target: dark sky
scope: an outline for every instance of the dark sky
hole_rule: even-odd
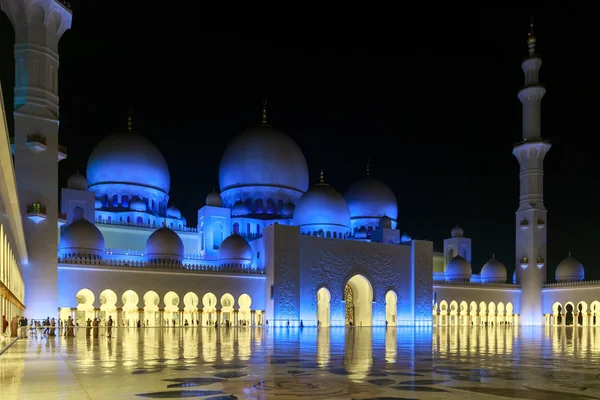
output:
[[[595,60],[597,32],[585,9],[578,10],[553,2],[543,8],[418,10],[353,10],[317,21],[288,11],[285,16],[249,15],[241,22],[208,10],[187,10],[182,7],[140,8],[115,8],[114,3],[87,1],[75,6],[73,28],[60,40],[60,141],[69,148],[68,159],[60,163],[61,186],[75,169],[85,170],[86,160],[95,144],[108,134],[125,129],[128,107],[134,109],[133,128],[154,142],[163,153],[171,169],[171,197],[189,221],[194,221],[207,193],[218,186],[218,165],[224,148],[236,134],[260,121],[261,98],[269,99],[269,122],[288,133],[305,152],[312,184],[318,181],[319,169],[324,168],[326,181],[341,191],[365,173],[366,158],[372,158],[371,173],[389,183],[399,200],[399,228],[414,237],[434,240],[437,249],[457,222],[473,240],[473,268],[476,273],[493,252],[506,264],[511,275],[514,268],[514,215],[518,202],[518,165],[511,148],[521,135],[521,106],[516,94],[524,82],[520,64],[527,53],[526,41],[530,15],[535,15],[538,49],[544,62],[540,76],[548,91],[543,101],[542,133],[554,143],[546,159],[546,199],[549,233],[549,275],[570,250],[586,267],[587,278],[600,279],[593,246],[600,220],[596,205],[598,119],[600,81]],[[3,14],[0,29],[0,74],[9,115],[12,111],[13,63],[12,32]]]

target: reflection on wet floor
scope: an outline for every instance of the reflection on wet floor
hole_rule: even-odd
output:
[[[463,326],[431,328],[307,328],[303,329],[271,328],[116,328],[110,340],[102,330],[99,338],[86,337],[85,328],[79,330],[74,338],[31,338],[20,340],[0,357],[0,399],[65,399],[185,398],[220,399],[316,398],[381,399],[477,398],[552,399],[600,399],[599,361],[600,347],[600,328],[571,327],[541,328],[502,327],[492,328]]]

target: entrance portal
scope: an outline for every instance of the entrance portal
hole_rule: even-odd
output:
[[[331,296],[329,292],[326,288],[320,288],[317,293],[317,325],[323,327],[330,327],[330,302]]]
[[[346,283],[344,290],[345,312],[345,317],[346,325],[351,326],[372,326],[372,311],[373,291],[370,283],[363,275],[355,275]]]

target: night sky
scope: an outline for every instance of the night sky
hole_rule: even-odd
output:
[[[320,169],[324,169],[326,182],[342,192],[354,180],[364,175],[368,157],[371,161],[371,174],[390,184],[399,202],[399,228],[414,238],[433,240],[437,250],[457,222],[473,240],[473,269],[476,273],[493,254],[507,266],[511,277],[514,266],[514,216],[518,203],[518,163],[512,154],[512,146],[521,136],[521,105],[516,95],[524,82],[520,63],[526,55],[530,16],[534,14],[538,53],[544,58],[540,76],[547,89],[542,108],[542,133],[554,143],[546,159],[545,197],[549,231],[548,269],[553,281],[554,269],[569,251],[585,265],[587,278],[600,279],[594,248],[600,220],[596,206],[599,83],[594,23],[581,12],[559,4],[544,8],[440,10],[435,16],[428,10],[351,10],[347,14],[317,21],[286,13],[285,17],[249,17],[242,23],[224,15],[173,7],[126,9],[108,2],[87,1],[74,8],[73,28],[60,40],[60,143],[68,147],[68,158],[59,164],[62,188],[75,169],[84,171],[90,151],[105,135],[126,129],[128,107],[133,109],[133,129],[150,139],[163,152],[171,171],[171,198],[192,224],[207,194],[218,185],[218,165],[226,145],[235,135],[260,121],[261,100],[267,98],[269,123],[289,134],[301,147],[309,165],[311,184],[318,181]],[[9,121],[12,125],[12,89],[14,85],[13,31],[5,14],[0,17],[0,71]]]

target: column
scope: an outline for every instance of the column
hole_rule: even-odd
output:
[[[233,324],[234,326],[238,326],[238,318],[239,310],[234,310],[233,313],[234,313]]]
[[[123,312],[122,308],[116,308],[117,316],[115,323],[116,326],[123,326],[122,313]]]
[[[166,325],[164,318],[164,309],[160,309],[158,310],[159,314],[159,325],[157,326],[163,327],[167,326]]]
[[[251,310],[251,326],[255,326],[256,324],[256,310]]]
[[[221,310],[219,309],[220,310],[216,310],[216,321],[218,326],[221,326]]]

